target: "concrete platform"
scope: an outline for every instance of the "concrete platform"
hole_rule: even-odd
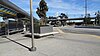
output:
[[[44,37],[54,35],[60,33],[58,32],[51,32],[47,33],[41,33],[43,34],[34,33],[34,36],[39,37]],[[31,36],[31,33],[27,32],[26,35],[27,36]]]

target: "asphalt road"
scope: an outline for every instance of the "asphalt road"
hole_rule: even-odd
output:
[[[59,29],[61,29],[61,30],[67,33],[71,33],[82,34],[87,34],[100,36],[100,29],[96,29],[86,28],[80,28],[68,27],[63,27]]]

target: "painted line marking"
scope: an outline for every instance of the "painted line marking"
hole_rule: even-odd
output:
[[[64,32],[58,28],[57,27],[58,32],[62,33],[60,34],[65,34],[65,32]]]
[[[99,38],[100,40],[100,36],[88,34],[82,34],[72,33],[70,34],[82,35],[87,36],[91,36],[97,38]]]
[[[97,38],[99,38],[100,40],[100,36],[93,35],[89,34],[78,34],[80,35],[91,36]],[[58,28],[57,27],[58,32],[62,33],[60,34],[65,34],[65,32],[64,32]],[[74,34],[76,33],[71,33]]]
[[[85,35],[91,36],[96,38],[100,38],[100,36],[93,35],[89,34],[82,34]]]

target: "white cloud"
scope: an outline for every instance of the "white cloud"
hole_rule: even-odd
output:
[[[63,3],[56,3],[58,2],[55,3],[49,2],[48,5],[50,8],[57,9],[61,9],[62,12],[64,10],[68,11],[72,11],[70,10],[75,11],[82,11],[84,8],[81,6],[74,4],[67,3],[61,2]],[[73,7],[73,5],[74,5],[74,6]]]
[[[96,2],[100,2],[100,0],[90,0]]]
[[[49,8],[49,11],[47,13],[48,13],[48,16],[52,14],[52,15],[55,15],[56,12],[62,13],[63,12],[63,13],[68,13],[68,14],[79,15],[80,14],[81,15],[81,14],[84,14],[84,8],[83,7],[84,7],[84,5],[82,6],[79,5],[79,4],[76,4],[74,2],[77,2],[78,0],[71,0],[72,1],[72,3],[69,3],[69,2],[63,2],[63,0],[45,0],[46,1]],[[39,5],[40,0],[33,0],[34,2],[33,2],[33,7],[35,8],[33,9],[34,11],[33,11],[35,15],[35,12],[36,12],[36,7],[38,7]],[[14,3],[18,4],[18,6],[20,6],[23,7],[23,5],[28,5],[29,6],[29,0],[23,0],[22,4],[21,2],[19,4],[15,2]],[[29,12],[29,7],[24,8],[25,11]],[[93,14],[95,10],[89,10],[88,12]],[[100,0],[90,0],[96,2],[99,1],[100,2]],[[14,1],[14,0],[13,0]],[[25,6],[24,6],[25,7]],[[96,7],[95,7],[96,8]]]
[[[53,2],[62,2],[62,0],[50,0]]]

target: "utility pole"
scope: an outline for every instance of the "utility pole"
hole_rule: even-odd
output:
[[[87,13],[87,0],[85,0],[85,5],[84,3],[85,9],[84,14],[85,12],[84,22],[86,25]]]
[[[87,16],[87,0],[85,0],[85,16]]]
[[[32,7],[33,3],[33,0],[30,0],[30,13],[31,25],[31,32],[32,30],[31,34],[32,36],[31,40],[32,44],[31,42],[32,46],[29,50],[30,51],[36,51],[36,47],[33,45],[35,44],[34,41],[34,27],[33,14],[33,5]]]

